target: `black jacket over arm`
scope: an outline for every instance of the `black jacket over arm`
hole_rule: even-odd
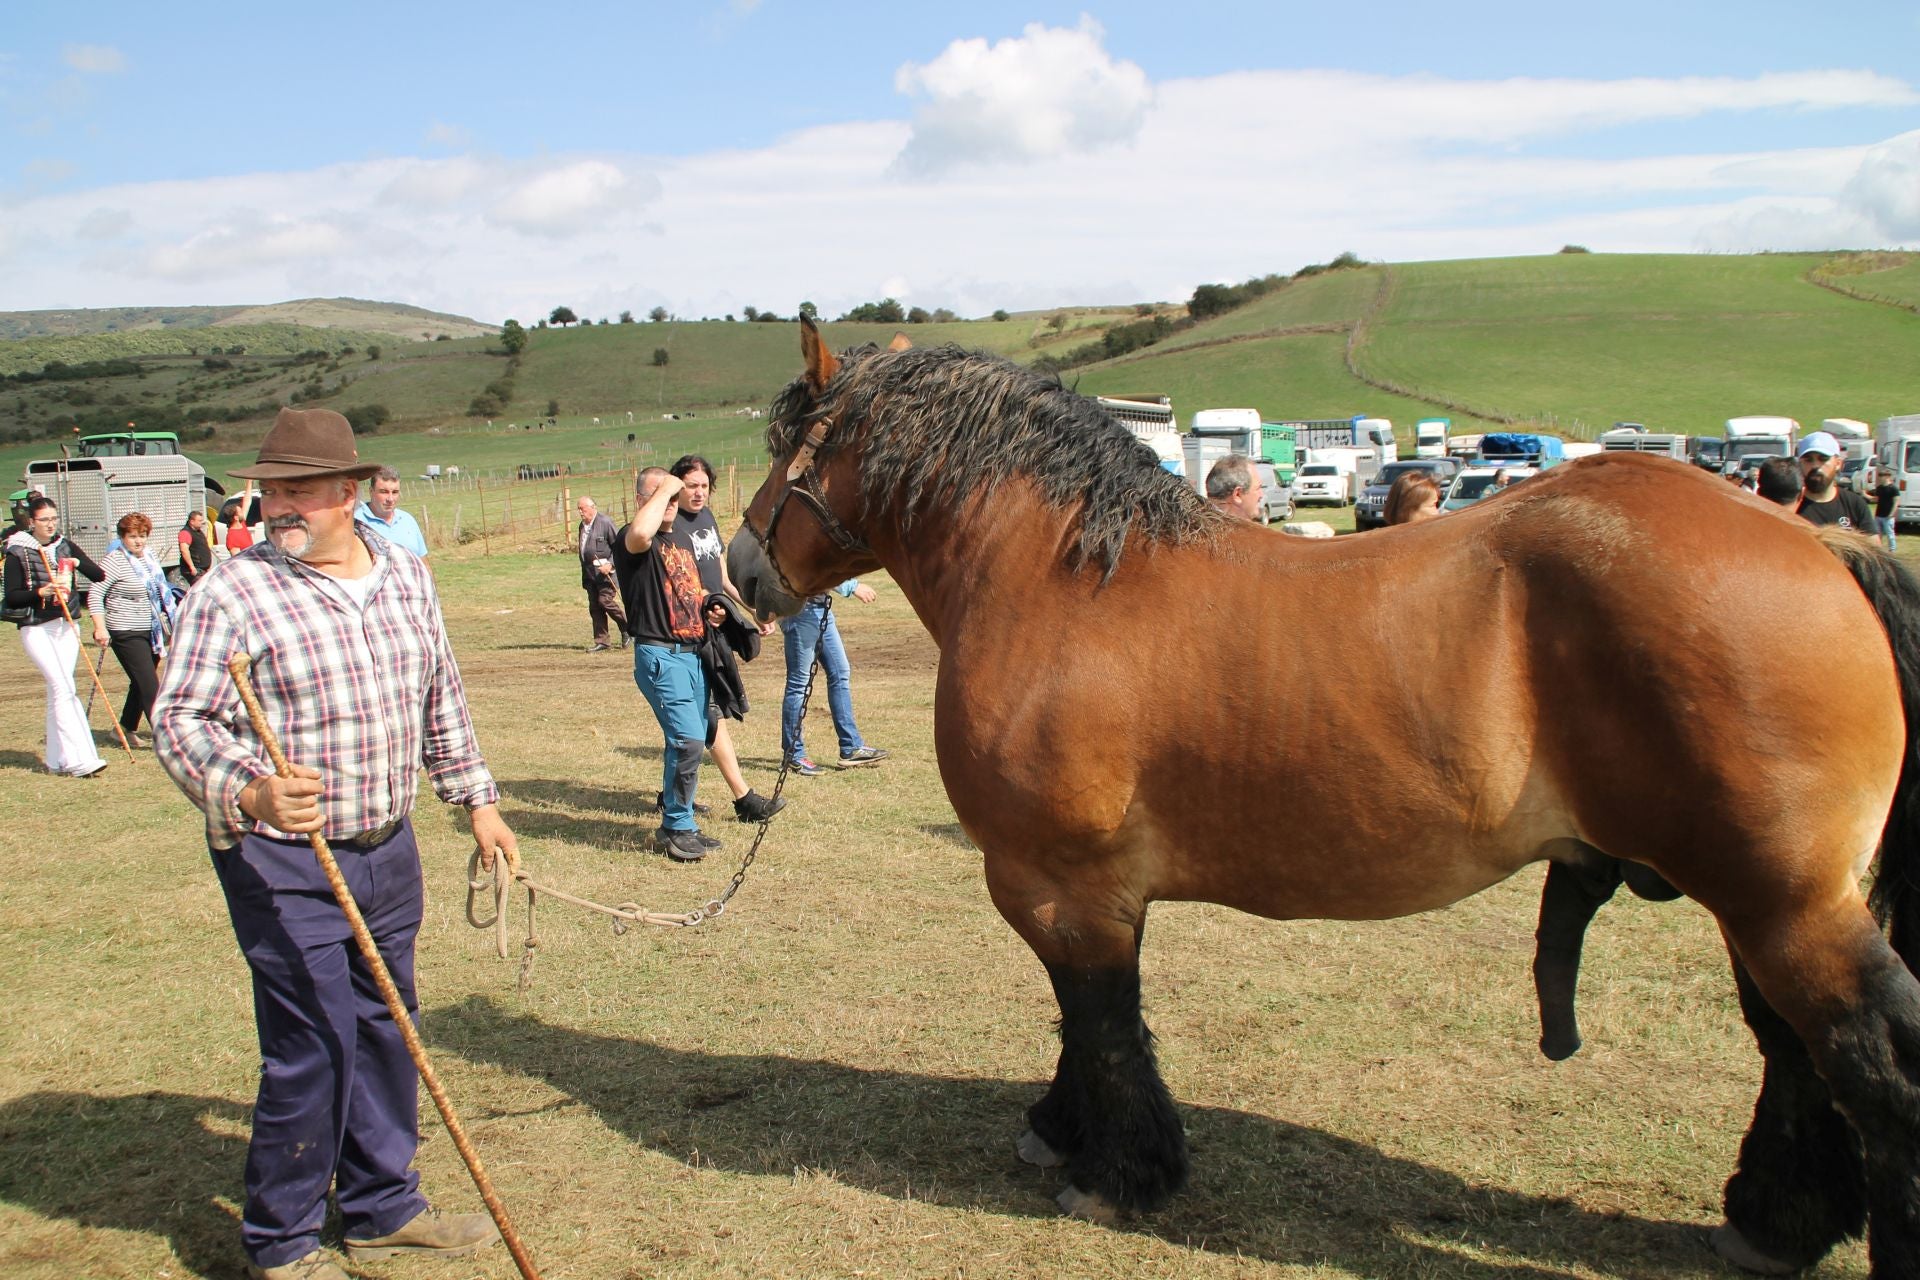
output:
[[[38,544],[28,548],[17,543],[6,548],[4,571],[4,603],[9,609],[31,607],[34,615],[26,625],[45,623],[62,617],[62,608],[56,599],[41,600],[37,591],[51,580]],[[78,575],[94,582],[102,581],[105,572],[80,548],[62,536],[44,547],[46,557],[56,561],[69,557],[76,561]],[[75,608],[70,599],[68,609]]]

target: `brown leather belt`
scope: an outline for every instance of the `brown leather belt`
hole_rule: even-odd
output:
[[[401,818],[345,839],[341,843],[360,849],[371,849],[388,842],[399,830],[406,819]]]

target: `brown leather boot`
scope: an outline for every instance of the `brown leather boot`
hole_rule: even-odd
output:
[[[266,1268],[251,1264],[245,1269],[249,1280],[351,1280],[350,1276],[326,1252],[317,1249],[294,1261]]]
[[[450,1215],[430,1206],[396,1231],[385,1236],[366,1240],[346,1239],[344,1243],[348,1260],[358,1262],[404,1254],[428,1254],[444,1257],[462,1257],[499,1241],[499,1232],[490,1215],[485,1213]]]

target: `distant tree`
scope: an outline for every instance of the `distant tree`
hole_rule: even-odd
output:
[[[565,327],[577,323],[579,318],[571,308],[564,306],[558,306],[550,312],[549,320],[553,324]]]
[[[1559,254],[1587,254],[1591,252],[1586,246],[1572,244],[1562,245]]]
[[[622,310],[619,314],[619,324],[631,324],[635,322],[634,316],[632,310]]]
[[[354,434],[374,434],[390,417],[390,411],[382,404],[368,404],[347,408],[344,413]]]
[[[992,319],[997,322],[1004,322],[1010,319],[1010,313],[1004,309],[996,309],[992,314]]]
[[[757,317],[758,322],[780,322],[783,317],[769,310],[767,311],[761,311]]]
[[[1067,315],[1063,312],[1057,312],[1048,318],[1047,324],[1049,328],[1057,332],[1064,330],[1067,323]]]
[[[382,350],[378,345],[369,345],[366,350],[367,358],[370,361],[376,361],[381,358]]]
[[[814,321],[818,321],[818,310],[815,304],[810,301],[802,301],[797,310],[797,315],[801,318]]]
[[[528,333],[518,321],[510,318],[502,325],[501,338],[502,349],[510,356],[518,356],[525,348],[528,341]]]
[[[545,319],[541,319],[536,323],[536,328],[544,330],[544,329],[548,328],[548,321]]]
[[[864,303],[852,309],[841,318],[846,321],[888,323],[897,324],[905,322],[906,312],[902,305],[895,299],[888,297],[877,303]]]
[[[467,409],[469,417],[489,418],[505,413],[506,403],[497,396],[490,393],[484,393],[473,398]]]
[[[669,317],[669,312],[665,307],[657,305],[649,311],[648,316],[650,321],[657,323],[666,321]]]
[[[451,335],[444,333],[438,333],[433,341],[440,342],[451,341]]]
[[[727,313],[724,317],[725,321],[730,323],[735,321],[735,316],[731,313]]]
[[[742,314],[747,322],[753,322],[758,320],[760,313],[757,307],[749,305],[743,308]]]
[[[546,408],[546,413],[548,417],[554,417],[558,415],[560,411],[560,403],[557,398],[549,398]]]
[[[653,366],[658,367],[666,366],[669,362],[669,351],[665,348],[654,348],[651,361]]]
[[[1143,318],[1150,317],[1155,314],[1156,309],[1154,304],[1148,303],[1135,304],[1134,311],[1135,315]]]
[[[923,307],[915,306],[906,313],[905,319],[907,323],[916,324],[928,323],[931,319],[930,313]]]
[[[1236,303],[1232,286],[1217,284],[1204,284],[1196,287],[1187,307],[1190,316],[1196,321],[1206,319],[1231,309]]]
[[[932,314],[932,321],[936,323],[952,323],[958,320],[957,314],[952,310],[944,307],[935,309]]]

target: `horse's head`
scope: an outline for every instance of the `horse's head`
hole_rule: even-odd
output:
[[[813,321],[801,319],[805,372],[776,398],[767,435],[773,466],[745,513],[745,535],[733,538],[728,551],[729,577],[755,611],[780,617],[796,613],[804,599],[879,566],[861,528],[864,514],[859,475],[860,439],[866,423],[847,421],[834,382],[845,381],[842,361],[827,349]],[[897,336],[890,350],[904,350],[910,343]],[[848,362],[853,364],[873,353],[869,348]]]

